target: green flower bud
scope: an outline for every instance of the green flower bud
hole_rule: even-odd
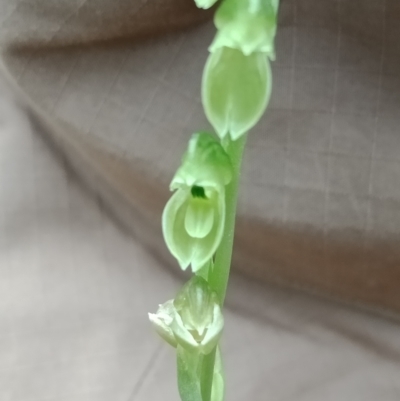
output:
[[[195,0],[195,2],[198,8],[207,9],[212,7],[217,1],[218,0]]]
[[[165,241],[171,253],[178,261],[184,271],[190,264],[194,273],[196,272],[209,262],[219,245],[222,237],[225,221],[225,191],[224,186],[229,183],[232,178],[232,167],[228,156],[220,144],[210,134],[200,133],[193,136],[189,143],[188,150],[183,159],[182,165],[178,170],[171,184],[171,189],[176,191],[168,202],[163,213],[162,224]]]
[[[278,0],[225,0],[216,12],[214,21],[218,31],[215,39],[210,47],[210,51],[213,52],[224,46],[241,50],[245,55],[249,55],[254,52],[262,52],[267,54],[271,59],[275,59],[274,42],[277,26],[277,22]]]
[[[272,76],[269,62],[263,53],[256,52],[246,56],[239,50],[223,47],[210,54],[204,70],[202,86],[202,100],[206,115],[220,137],[223,139],[229,134],[231,138],[235,140],[252,128],[259,120],[263,114],[270,99],[272,83]]]
[[[224,322],[221,310],[216,293],[211,290],[207,282],[202,277],[194,276],[181,290],[174,301],[169,301],[160,307],[156,314],[149,314],[149,318],[155,326],[158,333],[169,343],[176,347],[178,344],[186,350],[190,352],[194,352],[204,354],[210,353],[217,345],[221,336]]]

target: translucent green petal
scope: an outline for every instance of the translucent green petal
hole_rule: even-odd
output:
[[[198,276],[194,276],[180,291],[174,301],[174,306],[176,311],[176,315],[171,327],[179,344],[186,349],[206,354],[210,353],[217,345],[221,335],[223,327],[223,318],[217,295],[211,289],[207,281]]]
[[[271,4],[275,12],[276,15],[278,13],[279,5],[279,1],[281,0],[271,0]]]
[[[201,344],[204,354],[210,353],[217,345],[219,341],[221,336],[224,323],[223,315],[219,306],[217,303],[214,303],[213,314],[213,319],[212,323],[208,328],[206,334],[203,339]]]
[[[267,106],[271,93],[272,80],[269,62],[263,53],[256,53],[246,56],[239,50],[224,47],[210,54],[204,70],[202,88],[202,99],[206,115],[218,134],[222,138],[229,134],[234,141],[253,127],[259,121]]]
[[[201,277],[208,281],[209,277],[209,273],[213,268],[213,260],[211,259],[209,259],[201,268],[196,271],[196,275]]]
[[[189,351],[197,351],[199,347],[199,343],[197,342],[189,331],[185,326],[179,314],[176,313],[174,320],[170,326],[174,334],[178,344]]]
[[[181,166],[178,170],[173,179],[171,185],[171,189],[175,189],[184,186],[188,186],[215,187],[228,185],[232,178],[232,165],[229,157],[215,136],[204,132],[194,133],[189,142],[188,148],[182,160]]]
[[[180,267],[184,270],[189,266],[192,257],[193,243],[193,238],[189,236],[189,235],[185,229],[184,224],[186,213],[187,205],[190,198],[190,190],[180,189],[173,194],[164,209],[162,219],[162,226],[164,239],[169,250],[174,257],[178,260]]]
[[[180,290],[174,301],[174,306],[182,318],[185,326],[190,330],[195,331],[201,336],[202,336],[207,328],[212,324],[214,317],[214,306],[218,304],[218,300],[215,295],[211,290],[206,280],[200,277],[195,276]]]

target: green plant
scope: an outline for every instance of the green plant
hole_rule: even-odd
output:
[[[183,270],[190,267],[195,276],[179,291],[175,299],[161,305],[156,313],[148,315],[157,331],[168,343],[177,349],[178,385],[182,401],[222,401],[224,394],[224,382],[219,343],[223,327],[222,309],[229,277],[233,245],[240,170],[247,132],[258,122],[267,107],[271,92],[271,76],[270,61],[275,58],[274,44],[277,22],[278,0],[223,0],[217,9],[214,19],[217,33],[209,49],[210,53],[203,73],[202,98],[205,114],[217,133],[198,132],[192,136],[182,162],[171,183],[171,190],[175,191],[164,210],[162,223],[164,236],[167,246]],[[199,8],[210,8],[217,0],[195,0]]]

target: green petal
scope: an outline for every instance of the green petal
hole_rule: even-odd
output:
[[[217,345],[221,335],[224,322],[217,294],[211,290],[207,281],[198,276],[194,276],[179,292],[174,301],[174,305],[176,312],[176,316],[171,327],[179,344],[189,350],[194,349],[204,354],[210,353]]]
[[[190,263],[192,258],[193,240],[189,235],[185,229],[184,224],[186,213],[187,205],[191,195],[189,190],[181,189],[173,194],[164,209],[162,219],[162,226],[164,239],[168,248],[171,253],[178,261],[182,270],[186,270]]]
[[[196,275],[201,277],[208,281],[209,276],[209,272],[212,271],[212,270],[214,266],[213,259],[209,259],[203,266],[196,271]]]
[[[281,0],[271,0],[271,4],[275,12],[276,15],[278,13],[279,5],[279,1]]]
[[[192,198],[189,202],[186,212],[185,219],[185,228],[188,234],[192,237],[201,239],[208,235],[212,229],[214,222],[214,211],[212,205],[209,200],[200,198]]]
[[[187,329],[196,332],[201,338],[208,327],[212,324],[214,316],[214,305],[219,303],[215,294],[211,290],[207,281],[200,277],[195,276],[190,280],[189,280],[179,292],[174,301],[174,306],[181,317],[184,324]]]
[[[229,134],[234,141],[252,128],[259,120],[266,109],[271,93],[271,72],[269,62],[263,53],[253,53],[246,57],[241,51],[224,47],[210,54],[203,74],[202,93],[202,99],[206,115],[218,134],[222,138]]]
[[[199,348],[199,344],[194,338],[187,328],[185,326],[179,314],[176,311],[174,319],[170,326],[174,334],[178,344],[189,351],[197,351]]]
[[[213,312],[213,319],[212,323],[208,328],[205,336],[201,343],[202,349],[204,354],[210,353],[217,345],[221,337],[222,331],[224,325],[224,321],[220,306],[216,303],[214,303]]]

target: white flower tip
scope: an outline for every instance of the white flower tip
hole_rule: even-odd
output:
[[[205,9],[211,8],[216,2],[218,0],[195,0],[195,2],[198,8]]]
[[[189,262],[185,260],[186,261],[179,260],[178,258],[178,262],[180,266],[181,270],[186,271],[186,270],[190,265],[190,260]]]

